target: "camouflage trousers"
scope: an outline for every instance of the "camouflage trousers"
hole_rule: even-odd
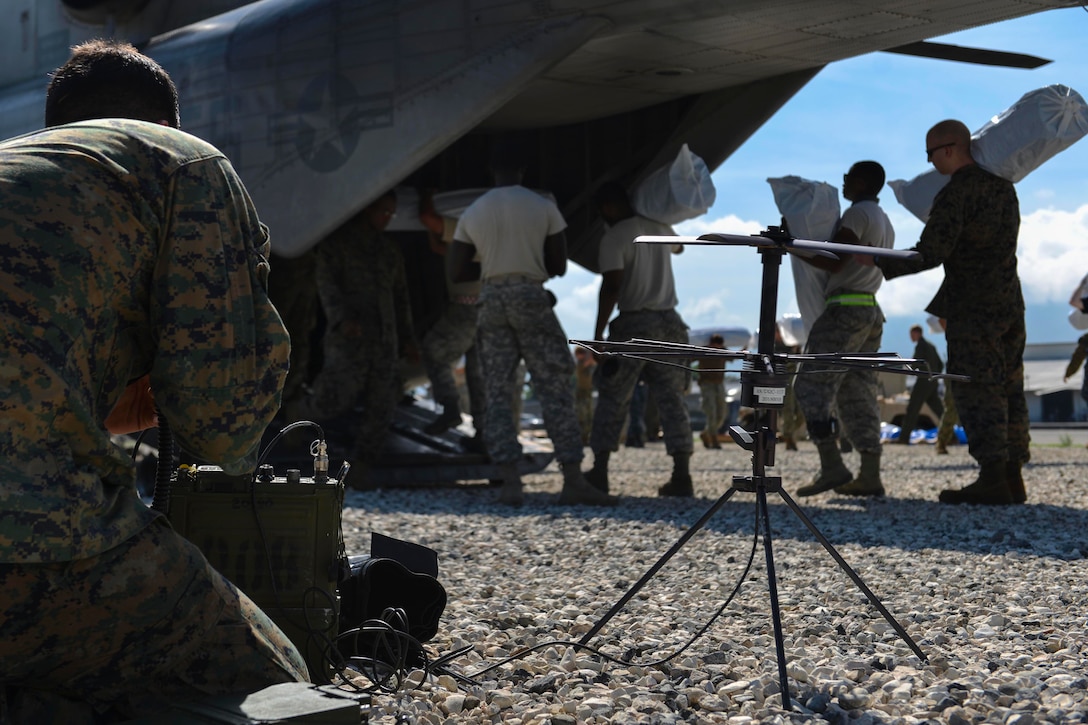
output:
[[[614,451],[618,449],[619,436],[630,407],[633,391],[642,374],[657,404],[667,452],[671,455],[693,452],[693,441],[689,415],[683,398],[690,380],[688,369],[624,358],[615,357],[598,364],[595,377],[598,395],[590,444],[593,451]],[[621,312],[609,325],[609,341],[624,341],[637,338],[688,344],[687,326],[675,310],[653,311]]]
[[[724,383],[699,383],[702,411],[706,419],[706,430],[715,435],[724,421],[727,414],[724,387]]]
[[[514,422],[513,397],[509,381],[514,377],[520,360],[524,358],[534,392],[541,402],[545,427],[560,463],[577,463],[584,457],[578,423],[575,412],[571,379],[575,366],[565,335],[551,307],[551,298],[541,285],[533,283],[498,285],[484,283],[482,293],[477,338],[484,369],[487,407],[484,435],[490,457],[498,464],[515,462],[522,454]]]
[[[362,409],[351,450],[346,453],[353,463],[368,466],[376,462],[380,456],[402,391],[401,379],[397,367],[397,355],[392,346],[370,344],[365,340],[331,331],[325,336],[323,367],[313,382],[311,394],[300,398],[286,409],[291,421],[310,420],[321,423],[340,416],[358,406]]]
[[[592,390],[588,391],[575,390],[575,405],[579,428],[583,444],[588,444],[593,424],[594,410],[594,402],[592,394]]]
[[[779,432],[784,436],[792,438],[805,421],[797,401],[793,375],[796,371],[796,365],[789,365],[787,369],[791,373],[784,400],[783,407],[778,416],[778,422]]]
[[[421,344],[422,359],[432,387],[432,394],[436,402],[446,407],[453,405],[459,408],[459,396],[451,365],[464,356],[466,379],[474,425],[482,428],[485,408],[485,382],[476,344],[476,336],[478,321],[478,305],[450,302],[442,316],[426,333]]]
[[[944,408],[939,425],[937,439],[937,444],[942,444],[946,446],[952,443],[956,439],[954,428],[959,422],[959,417],[954,396],[952,395],[950,382],[946,380],[946,386],[943,401]]]
[[[1022,463],[1029,461],[1029,421],[1024,389],[1023,353],[1026,339],[1023,312],[1010,319],[998,319],[947,321],[948,372],[970,376],[971,382],[952,381],[952,391],[967,438],[970,455],[980,462],[1010,460]]]
[[[874,453],[881,450],[877,375],[873,370],[849,370],[845,372],[824,373],[821,366],[801,364],[793,382],[797,401],[807,423],[809,436],[814,441],[819,440],[821,425],[831,420],[833,410],[837,410],[844,431],[859,453]],[[865,353],[878,351],[881,343],[884,315],[879,307],[831,306],[827,307],[814,324],[807,341],[805,352],[809,354],[834,353]]]
[[[93,721],[95,711],[126,719],[156,714],[171,701],[252,691],[277,683],[309,680],[303,656],[281,631],[249,598],[211,567],[196,546],[176,533],[161,517],[122,545],[89,559],[53,564],[0,564],[0,677],[6,688],[6,714],[0,711],[0,721],[7,723],[76,723]]]

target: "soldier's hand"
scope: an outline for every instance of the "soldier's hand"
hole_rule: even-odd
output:
[[[150,387],[148,374],[129,384],[105,421],[106,428],[112,434],[125,434],[137,432],[156,426],[157,422],[154,399]]]

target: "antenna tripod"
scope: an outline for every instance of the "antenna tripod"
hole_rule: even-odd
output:
[[[733,476],[731,486],[620,599],[578,642],[585,646],[713,516],[738,491],[756,494],[757,519],[761,523],[778,670],[783,707],[789,711],[791,704],[787,676],[782,622],[778,598],[767,494],[776,492],[914,653],[924,662],[928,659],[917,644],[784,489],[779,476],[766,476],[765,467],[773,467],[777,434],[777,409],[782,407],[787,380],[783,361],[795,359],[812,360],[811,356],[774,354],[774,337],[779,273],[782,257],[791,249],[829,256],[836,252],[857,251],[844,245],[796,240],[777,228],[772,227],[758,236],[745,238],[728,235],[706,235],[688,243],[732,244],[758,247],[762,257],[762,291],[757,353],[735,353],[721,357],[744,358],[746,369],[741,372],[743,402],[756,408],[755,430],[749,431],[737,426],[729,427],[733,440],[752,453],[752,476]],[[661,362],[661,358],[680,353],[678,347],[632,340],[633,345],[622,343],[578,342],[599,352],[628,355]],[[893,359],[885,354],[859,356],[832,356],[832,362],[858,367],[881,367]],[[893,250],[871,249],[875,256],[901,256],[915,253]],[[676,236],[637,240],[652,243],[677,243]],[[919,374],[915,369],[899,367],[896,371],[908,374]],[[918,362],[896,358],[895,363],[901,365]],[[700,355],[711,350],[698,348]]]

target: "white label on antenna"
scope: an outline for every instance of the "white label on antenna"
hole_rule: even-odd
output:
[[[770,405],[783,405],[786,391],[785,387],[776,387],[754,386],[753,391],[758,401],[763,404]]]

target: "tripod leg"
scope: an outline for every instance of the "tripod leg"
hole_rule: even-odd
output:
[[[674,544],[621,598],[583,637],[578,643],[586,645],[637,593],[710,519],[727,501],[737,490],[731,486]]]
[[[778,598],[772,546],[772,538],[766,492],[763,487],[759,487],[756,492],[758,509],[761,515],[764,532],[764,546],[767,569],[768,584],[779,676],[783,708],[789,711],[791,707],[785,660],[783,629],[781,620],[780,607]]]
[[[916,643],[853,569],[843,558],[792,498],[788,494],[784,489],[780,489],[779,493],[785,502],[816,538],[842,569],[865,595],[873,606],[877,609],[902,639],[923,662],[929,660]]]

